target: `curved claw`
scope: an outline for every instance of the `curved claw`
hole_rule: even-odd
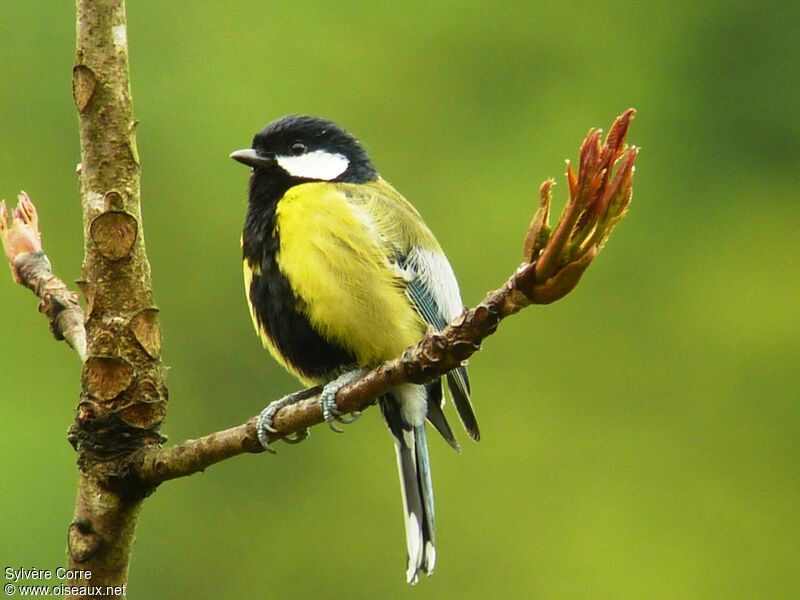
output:
[[[344,414],[338,414],[334,415],[334,419],[339,422],[345,425],[351,424],[358,420],[362,415],[362,411],[354,411],[348,415]]]
[[[325,392],[321,395],[320,402],[322,409],[324,419],[329,428],[336,433],[343,433],[345,432],[336,425],[336,421],[344,423],[335,402],[335,391],[331,394],[326,394]]]
[[[272,423],[275,416],[280,410],[307,398],[312,394],[317,392],[320,388],[311,388],[309,389],[287,395],[271,403],[265,408],[260,413],[256,423],[257,433],[259,441],[262,447],[269,452],[275,454],[275,450],[271,447],[269,438],[271,434],[275,434],[280,433],[274,427]],[[296,432],[292,435],[281,438],[289,444],[296,444],[302,441],[308,437],[308,431],[305,430]]]
[[[269,406],[262,410],[257,421],[258,428],[265,430],[270,433],[278,433],[276,429],[272,425],[272,421],[277,410],[271,403]]]
[[[334,432],[339,434],[344,433],[344,430],[338,427],[337,427],[336,423],[335,418],[332,418],[328,420],[326,418],[326,422],[330,430]]]
[[[337,422],[346,425],[353,423],[361,415],[361,411],[353,411],[348,417],[338,409],[336,402],[335,397],[339,390],[349,384],[363,376],[367,369],[355,369],[344,374],[325,385],[320,396],[320,403],[324,419],[331,430],[337,433],[343,433],[344,431],[336,425]]]
[[[262,447],[268,452],[272,454],[276,454],[276,451],[271,447],[268,435],[271,433],[276,433],[276,430],[271,425],[274,414],[276,412],[272,407],[274,403],[268,406],[264,409],[260,413],[256,423],[256,429],[259,441]]]
[[[300,443],[309,437],[309,433],[308,429],[303,429],[283,438],[282,438],[285,443],[294,445]]]

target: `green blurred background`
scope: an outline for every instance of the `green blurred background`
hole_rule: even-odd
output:
[[[171,400],[165,431],[174,442],[240,423],[271,400],[298,387],[261,349],[244,305],[238,241],[245,208],[247,171],[226,157],[267,122],[289,112],[316,113],[338,121],[363,139],[384,176],[416,204],[448,253],[469,305],[502,282],[520,262],[523,238],[541,180],[557,175],[556,197],[563,202],[563,158],[574,157],[589,126],[605,127],[629,105],[639,109],[630,140],[641,147],[632,209],[576,291],[553,306],[531,308],[503,325],[470,364],[484,440],[456,455],[437,439],[432,445],[439,542],[437,573],[413,589],[404,583],[405,542],[391,441],[374,409],[341,437],[317,428],[308,442],[273,456],[241,457],[161,488],[146,504],[139,525],[129,584],[130,598],[796,598],[800,592],[799,360],[800,356],[800,141],[800,13],[795,2],[590,3],[586,2],[429,2],[375,3],[161,2],[128,0],[132,77],[141,159],[146,240],[163,323]],[[0,392],[3,410],[0,563],[52,569],[62,564],[76,485],[75,455],[64,437],[78,399],[80,364],[66,345],[52,341],[32,295],[0,277]],[[74,7],[68,2],[4,2],[0,19],[0,196],[12,200],[22,187],[40,208],[45,246],[57,272],[68,282],[79,278],[83,246],[75,169],[80,150],[69,82],[74,54]]]

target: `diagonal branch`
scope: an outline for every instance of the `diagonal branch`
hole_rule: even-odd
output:
[[[0,235],[15,281],[31,289],[41,299],[40,310],[46,314],[57,339],[66,339],[82,358],[81,397],[69,438],[78,452],[79,481],[74,516],[67,531],[68,585],[74,590],[112,588],[111,596],[124,597],[136,525],[144,499],[160,482],[194,473],[227,458],[247,452],[261,452],[254,417],[242,425],[162,450],[159,430],[166,411],[167,391],[161,356],[161,333],[144,242],[140,201],[140,170],[130,89],[125,0],[77,0],[77,46],[72,81],[81,139],[80,193],[84,227],[85,251],[81,289],[86,299],[85,315],[72,291],[54,275],[42,248],[36,209],[24,193],[13,212],[0,202]],[[636,148],[624,144],[633,113],[631,108],[617,119],[602,145],[599,131],[592,130],[582,145],[577,175],[568,165],[569,200],[554,231],[549,226],[551,180],[541,186],[539,205],[526,237],[523,264],[501,287],[440,332],[433,332],[396,359],[385,363],[340,391],[335,399],[342,412],[364,409],[386,390],[404,382],[424,383],[454,368],[478,350],[483,339],[495,331],[501,320],[532,304],[546,304],[569,294],[596,256],[630,203]],[[273,421],[276,440],[324,421],[317,398],[309,394],[306,400],[277,412]],[[81,597],[100,597],[100,592],[76,592]]]
[[[465,311],[443,331],[430,333],[418,343],[405,351],[402,356],[384,363],[357,381],[342,388],[336,396],[338,408],[343,412],[363,410],[389,389],[403,383],[425,383],[438,377],[458,366],[478,350],[483,339],[494,333],[500,321],[532,303],[526,292],[533,292],[531,286],[533,265],[526,264],[511,277],[503,287],[488,294],[479,306]],[[145,450],[136,469],[139,478],[151,484],[192,474],[223,460],[244,453],[257,453],[265,451],[259,443],[255,416],[242,425],[208,435],[196,440],[188,440],[169,448]],[[270,442],[324,422],[318,393],[277,412],[272,424],[278,433],[268,435]]]
[[[477,351],[485,338],[494,333],[501,321],[531,304],[548,304],[568,294],[597,255],[614,227],[623,216],[631,199],[634,168],[638,148],[625,145],[626,134],[635,111],[630,109],[615,120],[604,144],[600,144],[600,132],[591,129],[581,148],[580,170],[577,176],[569,165],[567,173],[570,196],[559,222],[552,233],[548,224],[553,180],[546,181],[541,187],[539,206],[527,233],[524,254],[526,260],[501,288],[489,293],[477,307],[465,311],[444,330],[430,333],[417,344],[407,349],[401,357],[385,362],[361,379],[342,388],[335,397],[340,412],[363,410],[389,389],[403,383],[425,383],[455,368]],[[146,448],[136,457],[132,472],[142,481],[150,485],[192,474],[223,460],[240,454],[262,452],[256,429],[256,416],[244,424],[194,440],[188,440],[170,448]],[[323,422],[318,393],[280,410],[272,421],[278,433],[268,436],[273,441]]]
[[[65,340],[78,354],[83,362],[86,357],[86,334],[84,326],[84,314],[75,292],[69,290],[65,283],[53,273],[50,261],[42,249],[41,236],[38,225],[38,214],[33,203],[25,192],[21,192],[18,197],[18,206],[9,212],[4,201],[0,203],[0,238],[11,269],[13,279],[18,283],[30,289],[40,300],[39,311],[47,317],[53,334],[57,340]]]

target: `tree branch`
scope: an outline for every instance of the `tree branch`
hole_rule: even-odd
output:
[[[80,476],[74,516],[68,535],[69,568],[75,573],[91,572],[91,576],[68,581],[73,586],[120,586],[125,585],[136,524],[142,501],[152,488],[126,486],[128,457],[150,446],[158,446],[163,439],[158,432],[166,411],[167,392],[161,359],[161,333],[153,297],[149,263],[145,253],[140,204],[140,171],[130,90],[125,0],[77,0],[77,48],[72,80],[74,98],[78,114],[81,147],[80,188],[85,244],[81,289],[86,299],[87,358],[83,364],[81,398],[69,438],[77,450]]]
[[[336,396],[337,407],[343,412],[364,410],[389,389],[403,383],[423,384],[444,374],[459,365],[479,349],[481,341],[493,333],[502,319],[515,313],[532,302],[519,284],[528,285],[532,280],[533,265],[525,265],[499,289],[487,295],[483,302],[476,308],[464,311],[460,317],[441,332],[431,332],[417,344],[407,349],[401,357],[386,362],[357,381],[342,388]],[[259,453],[265,451],[258,440],[255,416],[242,425],[166,448],[148,448],[133,469],[144,482],[154,484],[195,473],[223,460],[244,453]],[[272,421],[277,433],[267,435],[271,442],[324,422],[318,392],[297,403],[279,410]]]
[[[18,197],[18,205],[14,210],[9,212],[4,201],[0,202],[0,239],[11,270],[13,279],[18,283],[30,289],[41,300],[38,310],[48,318],[51,331],[57,340],[65,340],[78,354],[83,362],[86,357],[86,337],[84,325],[84,313],[78,302],[77,294],[69,290],[65,283],[52,272],[51,263],[42,248],[41,235],[38,225],[38,214],[33,203],[24,191]]]
[[[68,438],[78,451],[79,481],[74,517],[68,531],[68,565],[75,577],[68,585],[101,590],[119,585],[116,597],[123,597],[135,528],[143,500],[162,481],[188,475],[238,454],[263,452],[256,431],[256,416],[242,425],[164,449],[159,431],[166,410],[167,392],[161,360],[161,333],[153,295],[141,224],[139,165],[129,82],[125,0],[77,0],[77,50],[73,76],[73,93],[78,112],[81,143],[80,193],[83,212],[85,251],[81,289],[86,298],[85,316],[72,292],[54,275],[41,245],[36,209],[24,193],[13,212],[0,203],[0,235],[15,281],[34,290],[57,338],[67,340],[83,359],[81,400]],[[425,383],[458,366],[480,348],[481,341],[493,333],[502,320],[531,304],[549,304],[573,290],[630,203],[636,148],[624,144],[633,113],[631,108],[617,119],[602,145],[599,131],[591,130],[581,148],[578,174],[568,165],[569,200],[554,231],[549,226],[552,181],[545,182],[540,189],[539,205],[526,236],[522,266],[499,288],[440,332],[432,332],[398,358],[385,363],[337,393],[337,406],[344,412],[364,409],[390,388],[405,382]],[[310,389],[307,399],[279,411],[274,418],[275,440],[324,421],[317,397]],[[95,597],[93,593],[76,592],[82,597]]]
[[[524,248],[525,263],[498,289],[489,293],[477,307],[465,311],[443,331],[432,332],[398,358],[384,363],[361,379],[342,388],[335,398],[341,412],[363,410],[389,389],[403,383],[425,383],[450,371],[478,351],[483,340],[496,331],[500,321],[531,304],[548,304],[566,295],[576,286],[586,269],[596,257],[614,226],[621,220],[631,199],[634,168],[638,148],[625,146],[625,138],[635,110],[629,109],[614,121],[604,144],[600,145],[600,130],[591,130],[582,144],[579,174],[575,174],[568,162],[567,174],[570,196],[558,224],[552,234],[549,225],[552,179],[541,186],[539,206],[527,233]],[[192,474],[223,460],[244,453],[264,452],[257,435],[255,416],[242,425],[167,448],[146,448],[132,465],[132,472],[145,483],[155,485],[163,481]],[[276,412],[272,425],[278,432],[267,437],[273,441],[323,422],[318,393]]]

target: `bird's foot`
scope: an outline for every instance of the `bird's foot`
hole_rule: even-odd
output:
[[[364,376],[368,371],[368,369],[355,369],[342,375],[325,385],[320,396],[320,403],[324,419],[332,431],[343,434],[343,430],[336,426],[336,422],[346,425],[355,422],[361,415],[361,411],[354,411],[348,416],[339,410],[336,404],[335,396],[340,389]]]
[[[273,427],[273,420],[278,411],[286,407],[297,403],[319,393],[320,387],[316,387],[290,394],[270,403],[259,415],[256,424],[258,438],[263,448],[269,452],[274,454],[275,450],[271,447],[269,438],[270,434],[274,434],[279,432]],[[306,439],[309,434],[307,429],[304,429],[282,438],[287,443],[292,444],[296,444]]]

